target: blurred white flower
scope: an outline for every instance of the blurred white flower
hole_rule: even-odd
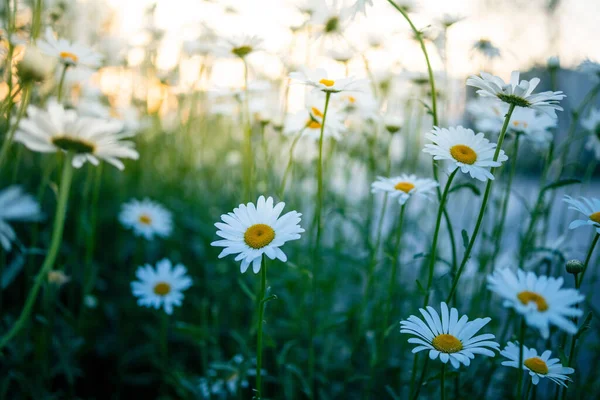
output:
[[[553,140],[553,136],[549,129],[556,127],[558,120],[546,114],[536,112],[535,110],[526,108],[516,108],[512,114],[510,122],[508,126],[508,130],[515,133],[522,134],[524,139],[540,146],[545,147]],[[486,132],[492,132],[496,133],[501,131],[504,121],[504,113],[493,117],[478,119],[476,123],[477,129]],[[508,111],[506,103],[499,103],[505,108],[504,112]]]
[[[315,140],[320,138],[325,100],[323,95],[308,96],[306,108],[294,114],[288,116],[285,121],[284,130],[285,134],[294,136],[301,132],[303,136],[307,136]],[[346,130],[344,123],[342,114],[338,112],[334,106],[329,106],[327,112],[324,131],[324,137],[330,137],[336,139],[341,139],[341,135]]]
[[[373,0],[356,0],[355,3],[349,6],[348,10],[353,18],[355,17],[357,13],[362,13],[362,14],[366,15],[366,7],[369,6],[373,6]]]
[[[587,74],[595,80],[600,80],[600,63],[595,62],[591,60],[587,59],[588,60],[584,60],[579,66],[578,69],[583,73]]]
[[[39,205],[33,197],[23,192],[22,187],[14,185],[6,188],[0,191],[0,243],[5,251],[10,251],[12,247],[12,243],[16,238],[16,233],[8,223],[14,221],[28,222],[41,220],[42,216]]]
[[[23,58],[17,63],[17,70],[20,78],[24,81],[32,80],[33,81],[40,82],[52,75],[52,72],[55,65],[55,60],[41,53],[39,49],[34,46],[29,46],[25,48]]]
[[[480,54],[489,59],[500,58],[501,54],[500,50],[495,46],[492,43],[489,39],[482,38],[476,41],[472,46],[472,50]]]
[[[243,35],[239,35],[224,39],[223,39],[221,44],[215,48],[217,53],[218,54],[225,57],[234,57],[243,59],[253,53],[264,50],[262,46],[264,40],[257,36]]]
[[[136,236],[143,236],[146,240],[151,240],[156,236],[164,238],[171,235],[173,228],[172,216],[171,212],[159,204],[146,198],[142,200],[133,199],[128,202],[123,204],[119,216],[119,221],[125,228],[132,229]]]
[[[600,160],[600,108],[592,108],[589,113],[587,118],[581,120],[581,124],[589,133],[589,135],[585,147],[586,149],[594,152],[594,155],[597,160]]]
[[[93,68],[100,67],[103,57],[101,54],[79,43],[72,43],[64,39],[57,39],[55,38],[51,29],[47,28],[44,38],[37,41],[37,46],[42,52],[50,56],[55,57],[63,64],[66,66],[73,66],[82,65]]]
[[[364,79],[356,79],[352,77],[337,79],[329,79],[327,72],[323,69],[310,70],[310,69],[305,68],[301,71],[289,73],[289,78],[297,80],[306,85],[314,87],[314,91],[320,91],[332,93],[338,93],[344,91],[362,91],[367,81]]]
[[[551,69],[556,69],[560,68],[560,60],[558,56],[552,56],[547,59],[547,68],[553,70]]]
[[[186,268],[181,264],[172,265],[171,261],[167,259],[163,259],[157,263],[155,268],[148,264],[138,268],[136,272],[137,281],[132,282],[131,286],[134,296],[138,297],[138,305],[158,309],[162,308],[169,315],[173,313],[173,306],[181,306],[184,297],[183,292],[192,285],[192,281],[187,274]]]
[[[503,361],[501,365],[521,369],[528,371],[534,385],[538,384],[541,378],[546,378],[559,385],[566,387],[565,381],[572,381],[567,375],[574,373],[575,369],[568,367],[563,367],[558,358],[550,358],[551,354],[551,350],[545,350],[540,356],[535,348],[528,348],[523,345],[523,364],[519,368],[520,354],[519,343],[508,342],[506,348],[499,353],[510,360],[508,361]]]
[[[350,61],[354,56],[354,52],[349,46],[343,47],[336,47],[331,48],[328,52],[329,56],[334,60],[342,63],[346,63]]]
[[[397,198],[400,205],[404,205],[411,196],[422,196],[427,199],[430,199],[435,192],[434,190],[439,184],[434,180],[426,178],[419,178],[415,175],[402,174],[400,176],[388,178],[382,177],[377,177],[377,180],[371,184],[371,193],[387,193],[392,199]]]
[[[402,117],[395,115],[387,115],[383,117],[383,123],[386,129],[390,134],[394,134],[398,132],[402,129],[402,127],[404,124],[404,120]]]
[[[341,37],[349,21],[348,19],[349,15],[346,10],[334,5],[335,6],[328,6],[326,1],[321,1],[311,17],[309,23],[315,27],[314,34],[315,37],[327,36],[328,37]]]

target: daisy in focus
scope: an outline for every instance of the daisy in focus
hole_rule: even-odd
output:
[[[585,147],[586,149],[594,152],[594,155],[597,160],[600,160],[600,108],[592,108],[587,118],[583,119],[580,124],[591,134],[588,137]]]
[[[252,263],[254,273],[259,273],[261,266],[261,262],[263,254],[272,260],[276,258],[283,262],[287,262],[287,257],[280,247],[288,241],[300,239],[300,234],[305,231],[299,225],[301,214],[295,211],[291,211],[281,216],[285,203],[281,202],[274,204],[273,197],[260,196],[256,204],[250,202],[246,204],[241,204],[231,212],[220,217],[224,223],[216,222],[215,226],[219,229],[216,234],[224,239],[210,243],[214,246],[224,248],[218,257],[222,258],[231,254],[236,254],[235,261],[241,261],[241,272],[244,273]]]
[[[173,229],[172,216],[171,212],[159,204],[146,198],[140,201],[135,199],[123,204],[119,216],[119,221],[126,229],[131,229],[136,236],[142,236],[147,240],[153,240],[155,236],[164,238],[170,236]]]
[[[592,225],[595,229],[597,233],[600,233],[600,199],[581,197],[578,199],[573,199],[572,197],[565,195],[564,201],[570,205],[569,209],[577,211],[583,214],[588,218],[584,219],[578,219],[571,222],[568,229],[574,229],[586,225]]]
[[[466,82],[467,86],[472,86],[478,88],[477,93],[483,97],[495,97],[508,104],[525,108],[531,108],[546,113],[551,116],[556,117],[556,110],[564,110],[557,103],[566,97],[562,91],[549,91],[533,94],[533,92],[540,82],[539,78],[534,78],[529,81],[523,80],[519,81],[519,71],[512,71],[510,83],[506,84],[501,78],[481,71],[480,76],[474,75],[468,78]]]
[[[541,378],[546,378],[559,385],[566,387],[565,381],[572,381],[567,375],[574,373],[575,369],[567,367],[563,367],[558,358],[550,358],[551,354],[551,350],[546,350],[539,356],[536,349],[523,346],[523,362],[522,369],[528,371],[534,385],[538,384]],[[515,368],[519,368],[520,350],[517,343],[508,342],[506,348],[499,353],[510,360],[508,361],[503,361],[501,365]]]
[[[538,329],[545,340],[549,337],[549,329],[550,323],[570,334],[576,334],[577,328],[570,318],[582,316],[583,311],[574,306],[584,300],[584,296],[577,290],[562,288],[564,282],[562,277],[556,278],[544,276],[537,276],[532,272],[528,272],[518,269],[516,274],[509,269],[497,270],[487,277],[488,289],[500,295],[504,300],[503,305],[508,308],[512,308],[524,317],[527,325]]]
[[[130,136],[130,134],[122,133],[123,123],[115,120],[106,120],[79,116],[75,110],[67,110],[54,99],[48,101],[47,109],[43,110],[31,105],[27,110],[28,117],[20,121],[15,137],[15,141],[20,142],[32,151],[47,153],[61,151],[73,153],[73,166],[79,168],[86,162],[97,165],[103,160],[122,170],[124,165],[120,158],[138,159],[139,155],[135,149],[133,142],[120,140]]]
[[[497,167],[508,159],[503,150],[500,150],[497,160],[494,162],[494,154],[496,150],[496,143],[491,143],[485,138],[483,133],[475,134],[472,130],[457,126],[459,127],[442,128],[434,127],[432,131],[426,134],[426,138],[432,141],[434,144],[426,144],[423,151],[434,156],[434,160],[449,160],[451,163],[448,168],[448,172],[453,172],[456,168],[460,168],[463,173],[468,173],[473,178],[483,181],[489,179],[493,180],[494,177],[489,170],[490,167]]]
[[[336,79],[330,79],[326,71],[320,68],[315,70],[305,69],[298,72],[291,72],[289,75],[290,78],[298,81],[303,84],[313,87],[315,91],[319,91],[333,93],[337,93],[345,91],[362,91],[367,81],[364,79],[356,79],[352,77]]]
[[[401,332],[417,336],[418,337],[408,339],[408,343],[417,344],[412,353],[428,350],[430,359],[434,360],[439,357],[444,364],[450,361],[454,368],[459,368],[461,364],[470,366],[470,360],[474,359],[475,353],[491,357],[495,356],[494,350],[499,350],[499,344],[491,340],[495,338],[493,334],[474,335],[492,320],[488,317],[468,321],[468,317],[464,314],[460,319],[456,308],[448,309],[447,303],[441,302],[441,317],[433,307],[429,306],[425,309],[419,309],[425,321],[413,315],[406,320],[401,321]]]
[[[425,178],[419,178],[415,175],[403,174],[397,177],[386,178],[382,177],[378,177],[376,181],[371,184],[371,193],[386,193],[393,198],[397,198],[399,204],[404,205],[411,196],[422,196],[429,199],[435,193],[434,189],[438,186],[437,182],[431,179]]]
[[[138,299],[138,305],[158,309],[162,308],[167,314],[172,315],[174,306],[180,306],[184,297],[183,292],[192,285],[192,280],[188,277],[186,268],[180,264],[172,265],[171,261],[167,259],[163,259],[157,263],[155,268],[148,264],[142,266],[137,269],[136,274],[138,280],[131,283],[132,292]]]
[[[10,251],[12,247],[12,242],[16,241],[16,233],[8,222],[15,221],[20,221],[24,222],[37,221],[41,219],[41,214],[40,207],[36,200],[31,196],[23,192],[21,186],[11,186],[0,191],[0,243],[5,251]]]
[[[41,52],[49,56],[57,58],[65,67],[76,66],[81,65],[93,68],[98,68],[101,64],[103,59],[102,55],[83,45],[78,43],[72,43],[64,39],[57,39],[55,38],[51,29],[47,28],[44,38],[37,41],[37,46]]]
[[[236,57],[242,59],[255,52],[264,50],[262,46],[264,40],[257,36],[239,35],[224,40],[224,41],[218,48],[218,53],[225,57]]]

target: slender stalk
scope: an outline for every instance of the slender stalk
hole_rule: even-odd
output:
[[[69,67],[69,65],[68,64],[64,64],[64,65],[59,82],[59,84],[57,90],[57,102],[62,103],[64,83],[67,71]]]
[[[418,399],[420,393],[421,387],[422,389],[424,379],[427,371],[430,358],[426,356],[425,361],[419,379],[415,387],[415,392],[411,399],[415,400]]]
[[[521,319],[519,334],[519,369],[517,385],[517,391],[516,400],[522,400],[522,393],[523,376],[524,368],[523,370],[524,347],[523,349],[524,344],[526,325],[525,319],[523,316]]]
[[[428,278],[424,303],[424,307],[428,306],[431,288],[433,283],[434,270],[436,258],[437,245],[443,212],[451,184],[459,169],[457,167],[450,175],[444,189],[439,206],[437,215],[435,228],[431,250],[429,256],[429,261]]]
[[[169,319],[169,315],[165,312],[161,312],[160,332],[159,343],[160,349],[160,353],[162,366],[165,371],[168,371],[168,337]]]
[[[483,200],[473,233],[470,237],[469,242],[462,259],[460,266],[454,279],[448,296],[445,302],[449,303],[452,299],[462,273],[467,262],[474,247],[479,230],[481,226],[491,191],[493,180],[489,179],[487,182]],[[496,148],[493,160],[497,161],[505,136],[510,119],[515,108],[515,105],[510,105],[509,109],[505,117],[505,119]],[[493,175],[496,168],[491,168],[491,174]]]
[[[16,335],[18,334],[25,325],[31,313],[41,286],[46,279],[56,260],[62,239],[68,199],[73,174],[72,159],[72,154],[68,153],[65,158],[58,196],[58,201],[56,211],[50,248],[28,296],[20,316],[12,327],[0,340],[0,350]]]
[[[583,281],[584,276],[589,264],[593,252],[598,241],[600,237],[600,234],[596,233],[587,254],[584,264],[582,272],[579,274],[579,278],[577,283],[577,287],[578,289],[581,285]]]
[[[23,91],[23,95],[17,112],[16,119],[10,128],[5,138],[0,151],[0,171],[4,163],[5,162],[16,131],[22,118],[23,118],[26,112],[29,103],[31,91],[30,88],[30,84],[25,84]],[[8,117],[10,120],[10,114]]]
[[[280,197],[282,198],[284,197],[287,180],[291,171],[293,163],[293,154],[296,146],[304,131],[303,128],[295,137],[290,147],[289,154],[289,159],[283,176],[281,185],[279,191]]]
[[[528,382],[524,397],[525,400],[528,400],[530,395],[531,390],[533,385],[532,384],[532,380],[528,380]]]
[[[249,201],[252,200],[251,192],[253,168],[252,139],[252,126],[249,105],[249,91],[248,87],[249,81],[249,70],[248,65],[245,59],[242,59],[244,67],[244,96],[243,100],[245,119],[245,167],[243,172],[244,176],[244,198]]]
[[[441,375],[440,390],[440,398],[441,400],[445,400],[445,382],[446,364],[444,363],[442,363]]]
[[[257,352],[256,375],[256,384],[257,400],[262,397],[261,385],[262,357],[263,322],[264,314],[264,309],[266,290],[266,280],[267,268],[265,256],[263,254],[261,270],[261,282],[259,295],[258,318],[257,343]]]
[[[31,28],[31,37],[34,42],[39,35],[41,28],[41,18],[43,10],[43,0],[35,0],[35,5],[34,7]]]

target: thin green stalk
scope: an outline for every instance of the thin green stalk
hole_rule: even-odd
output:
[[[65,158],[58,196],[58,201],[56,211],[50,248],[26,300],[24,307],[18,319],[12,327],[0,340],[0,351],[16,335],[18,334],[25,325],[31,313],[41,286],[46,279],[56,260],[62,239],[68,199],[73,173],[72,158],[74,157],[69,152]]]
[[[441,400],[445,400],[445,380],[446,368],[446,364],[444,363],[442,363],[441,373],[440,386],[440,398]]]
[[[289,151],[289,159],[283,176],[281,185],[279,190],[280,198],[284,197],[287,180],[291,171],[293,163],[293,153],[297,144],[299,140],[302,136],[304,129],[302,129],[294,138]]]
[[[63,92],[63,88],[66,75],[69,66],[68,64],[64,64],[59,83],[57,90],[57,101],[62,104]]]
[[[452,299],[456,289],[462,273],[467,262],[474,247],[479,230],[481,226],[491,191],[493,180],[488,179],[481,207],[473,233],[470,237],[469,242],[464,254],[459,268],[456,275],[453,280],[452,286],[446,301],[448,304]],[[505,117],[505,119],[496,148],[493,160],[497,161],[505,136],[510,119],[515,108],[515,105],[510,105],[509,109]],[[496,168],[491,168],[491,174],[493,175]]]
[[[35,0],[35,5],[33,10],[33,14],[31,28],[31,37],[34,43],[39,35],[41,28],[41,18],[43,10],[43,0]]]
[[[256,398],[258,399],[262,398],[261,383],[262,363],[263,327],[264,309],[266,290],[266,279],[267,269],[265,256],[263,254],[261,270],[261,282],[259,295],[258,318],[257,343],[257,352],[256,375]]]
[[[245,119],[245,167],[243,172],[244,176],[244,198],[248,201],[252,200],[251,190],[253,169],[252,138],[252,128],[250,111],[249,106],[249,91],[248,87],[249,81],[249,70],[248,65],[245,59],[242,59],[244,67],[244,96],[243,100]]]
[[[11,145],[13,141],[14,135],[18,127],[21,120],[24,116],[26,112],[29,103],[31,91],[30,88],[30,84],[25,84],[23,91],[24,92],[17,112],[16,119],[12,125],[11,125],[10,129],[4,139],[4,141],[0,150],[0,171],[3,165],[6,160]],[[10,119],[10,116],[7,117]]]
[[[439,206],[437,215],[435,228],[431,250],[429,256],[429,261],[428,278],[424,303],[424,307],[428,306],[431,288],[433,283],[434,270],[436,258],[437,246],[442,217],[450,187],[453,180],[460,168],[456,168],[450,175],[444,189]]]
[[[394,258],[393,258],[390,275],[390,281],[388,287],[388,291],[386,303],[384,310],[384,316],[382,334],[381,343],[383,344],[385,332],[387,330],[392,307],[392,299],[395,287],[399,260],[401,251],[401,240],[403,229],[403,223],[405,214],[406,204],[403,204],[401,207],[397,230]]]
[[[412,397],[413,400],[419,399],[418,398],[420,393],[421,387],[422,389],[424,379],[427,371],[430,358],[427,356],[426,358],[425,356],[425,361],[418,381],[415,388],[415,393]]]
[[[584,276],[587,269],[593,252],[598,241],[600,237],[600,234],[596,233],[587,254],[584,264],[582,272],[580,273],[577,285],[578,289],[580,287],[583,281]]]
[[[161,312],[160,332],[159,343],[160,349],[160,353],[162,366],[165,371],[168,371],[168,335],[169,319],[169,315],[165,312]]]
[[[524,345],[526,326],[525,318],[523,316],[521,319],[519,334],[519,362],[517,388],[517,394],[516,396],[517,400],[521,400],[522,396],[523,373],[524,373],[523,365],[524,353]]]
[[[528,382],[524,397],[525,400],[527,400],[529,398],[531,390],[533,385],[532,386],[532,382],[531,378]]]

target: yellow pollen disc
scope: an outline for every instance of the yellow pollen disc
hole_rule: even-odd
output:
[[[333,80],[326,79],[322,79],[318,82],[328,87],[330,87],[334,85],[335,83],[335,81]]]
[[[451,156],[457,161],[462,163],[471,165],[475,163],[477,159],[477,154],[473,149],[465,145],[459,144],[451,147],[450,152]]]
[[[393,187],[397,190],[402,191],[406,193],[409,193],[415,186],[415,185],[409,182],[399,182]]]
[[[256,224],[249,227],[246,231],[244,235],[244,240],[247,245],[252,248],[257,249],[263,248],[273,241],[275,237],[275,233],[273,229],[268,225],[264,224]]]
[[[78,62],[78,58],[75,54],[68,52],[62,52],[58,55],[63,59],[69,59],[73,62],[76,63]]]
[[[314,120],[309,120],[306,125],[307,128],[314,129],[319,129],[321,128],[321,124],[318,122]]]
[[[537,293],[528,291],[523,291],[518,294],[517,297],[521,302],[522,304],[526,305],[531,302],[535,303],[539,312],[543,312],[548,310],[548,305],[545,299]]]
[[[455,353],[459,351],[463,348],[461,341],[454,336],[449,334],[440,334],[433,339],[432,344],[435,349],[441,352],[446,353]]]
[[[171,289],[171,287],[168,283],[164,282],[160,282],[155,285],[153,290],[155,294],[160,296],[164,296],[170,293]]]
[[[600,225],[600,211],[594,213],[589,216],[590,220],[591,220],[596,223],[599,223]]]
[[[323,117],[323,113],[318,109],[315,107],[311,107],[311,111],[314,116],[322,118]]]
[[[141,214],[138,219],[141,224],[150,225],[152,221],[151,217],[146,214]]]
[[[348,101],[353,104],[356,102],[356,98],[352,96],[348,96]]]
[[[548,373],[549,371],[547,364],[541,358],[537,357],[534,357],[524,360],[524,365],[532,371],[539,374],[543,374],[544,375]]]

